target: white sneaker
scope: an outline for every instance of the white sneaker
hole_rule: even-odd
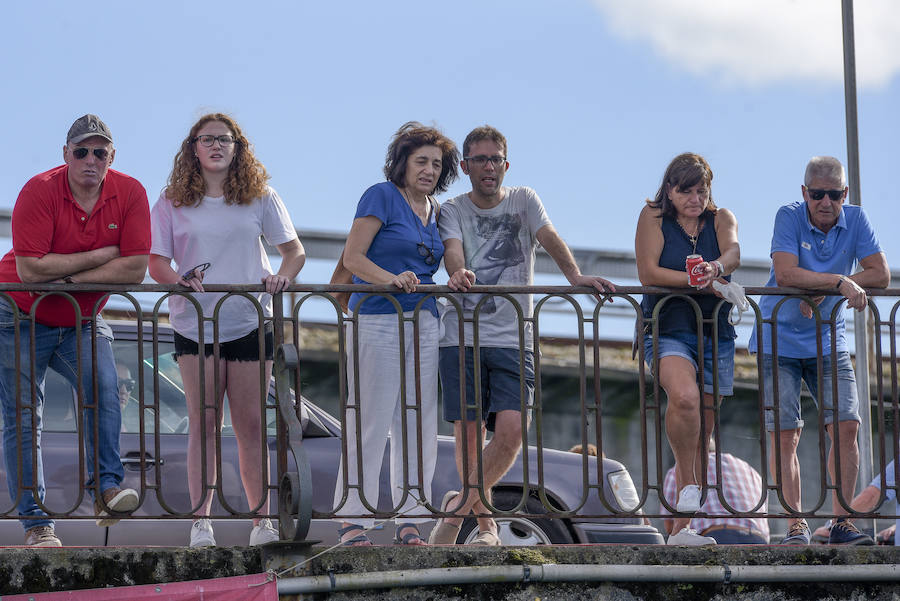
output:
[[[200,547],[215,546],[216,544],[210,520],[206,518],[202,518],[195,521],[192,525],[190,539],[190,547]]]
[[[687,485],[680,491],[676,507],[676,511],[683,513],[694,513],[700,510],[701,491],[699,485]]]
[[[669,536],[666,545],[694,546],[715,545],[718,544],[714,538],[700,535],[696,530],[689,528],[684,528],[675,534]]]
[[[278,531],[274,528],[270,519],[266,518],[261,520],[252,530],[250,535],[249,544],[251,546],[255,546],[278,541],[280,537]]]

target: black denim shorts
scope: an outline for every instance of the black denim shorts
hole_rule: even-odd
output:
[[[238,339],[220,343],[219,350],[221,359],[229,361],[259,361],[259,330],[255,328],[252,332]],[[199,355],[199,344],[175,332],[174,336],[175,356],[190,355]],[[274,329],[271,323],[264,326],[265,350],[265,360],[274,360]],[[205,357],[213,356],[213,343],[204,344]]]

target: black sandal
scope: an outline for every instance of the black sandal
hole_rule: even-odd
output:
[[[359,531],[361,533],[347,540],[341,540],[341,546],[373,546],[372,542],[365,533],[365,528],[359,525],[351,524],[350,526],[339,528],[338,533],[340,538],[343,539],[343,536],[351,532]]]
[[[425,546],[429,543],[423,538],[422,538],[417,526],[415,523],[398,523],[394,540],[395,544],[418,546]],[[400,532],[406,529],[413,529],[414,531],[400,537]]]

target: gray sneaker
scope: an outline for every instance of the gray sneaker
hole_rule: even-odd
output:
[[[790,528],[787,534],[779,544],[786,545],[810,545],[811,533],[809,527],[805,519],[801,519],[801,520],[793,524]]]
[[[25,541],[25,545],[36,547],[61,547],[61,541],[55,534],[54,527],[50,525],[46,526],[36,526],[26,531]]]

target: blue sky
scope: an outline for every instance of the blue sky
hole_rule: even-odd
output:
[[[799,198],[803,170],[810,155],[830,154],[846,160],[839,0],[559,0],[496,0],[489,2],[246,2],[233,0],[137,3],[102,0],[88,4],[56,1],[6,4],[0,34],[1,113],[7,141],[0,176],[0,207],[10,208],[27,178],[59,163],[65,134],[73,119],[90,111],[106,120],[117,142],[115,167],[140,179],[154,203],[167,177],[179,143],[198,116],[215,109],[231,113],[244,128],[299,228],[347,232],[360,194],[381,176],[385,147],[399,124],[412,119],[436,124],[459,143],[470,129],[485,122],[497,126],[510,139],[508,185],[530,185],[539,192],[557,229],[572,246],[631,251],[635,224],[644,199],[654,194],[667,161],[686,149],[704,154],[714,169],[713,198],[737,215],[744,258],[766,259],[776,207]],[[862,198],[894,268],[900,249],[892,224],[896,220],[900,87],[900,4],[892,0],[856,0]],[[444,197],[468,190],[468,180],[459,180]],[[322,281],[319,272],[306,272],[306,282]]]

